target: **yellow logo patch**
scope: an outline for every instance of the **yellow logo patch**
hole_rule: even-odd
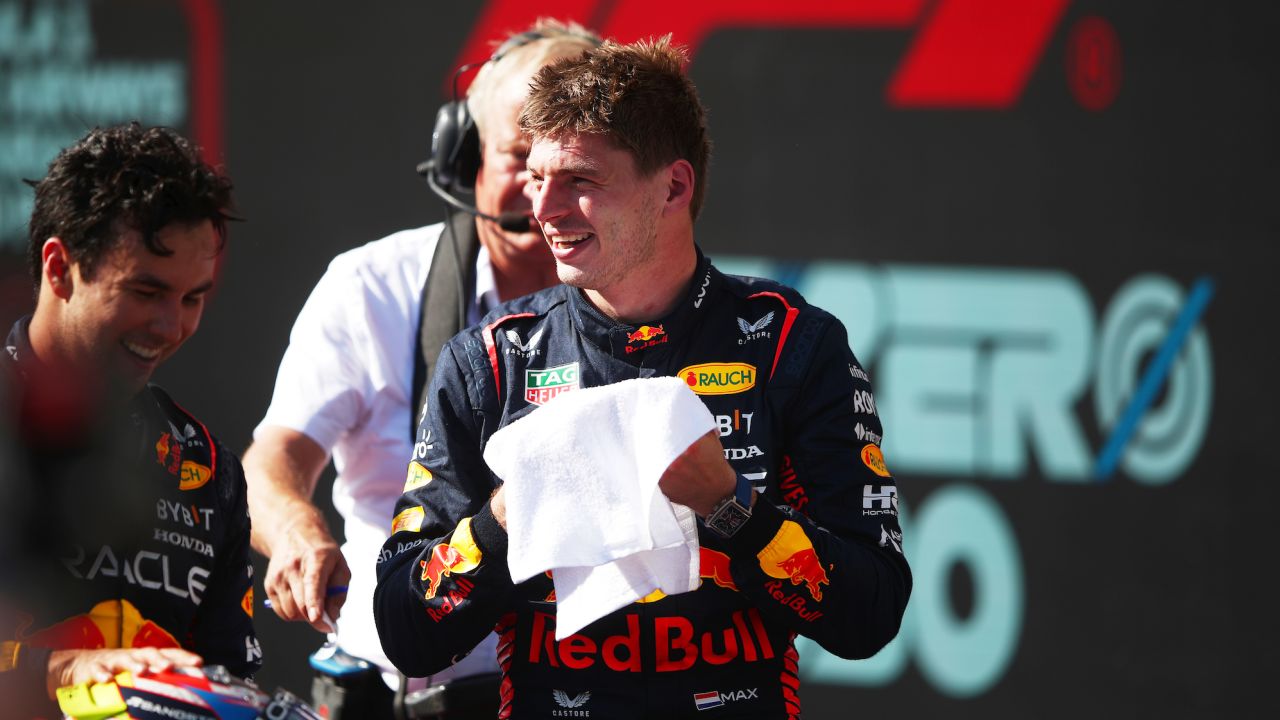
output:
[[[821,586],[830,584],[828,575],[810,540],[799,524],[789,520],[784,521],[773,539],[757,556],[761,569],[769,576],[790,581],[792,585],[805,585],[814,600],[820,602],[823,596]]]
[[[404,487],[405,492],[421,487],[429,483],[433,477],[430,471],[416,461],[412,461],[409,463],[406,481]]]
[[[190,460],[182,461],[179,478],[180,477],[179,489],[183,491],[194,490],[204,486],[211,478],[211,471],[208,467]]]
[[[861,458],[865,465],[878,475],[882,477],[890,477],[891,475],[886,465],[881,449],[873,444],[866,444],[860,453]]]
[[[756,367],[746,363],[704,363],[683,368],[676,374],[698,395],[724,395],[740,393],[755,387]]]
[[[242,598],[241,603],[242,610],[252,619],[254,612],[254,591],[252,587],[250,587]]]
[[[392,536],[397,532],[404,531],[419,532],[423,522],[425,513],[423,506],[416,506],[405,509],[395,516],[391,529]]]

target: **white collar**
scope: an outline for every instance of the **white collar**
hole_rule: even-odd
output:
[[[468,310],[468,324],[475,324],[490,310],[497,306],[500,302],[490,257],[486,247],[481,244],[476,261],[475,294],[472,303]]]

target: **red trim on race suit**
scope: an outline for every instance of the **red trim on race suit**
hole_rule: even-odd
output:
[[[784,346],[791,328],[799,313],[798,309],[791,306],[781,294],[774,292],[761,292],[750,295],[748,299],[754,299],[762,297],[771,297],[782,303],[786,310],[769,378],[773,377]]]

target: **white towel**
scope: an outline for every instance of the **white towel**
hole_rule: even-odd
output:
[[[632,380],[564,393],[527,416],[495,432],[483,453],[488,466],[504,481],[509,548],[508,565],[516,583],[552,569],[557,603],[556,639],[563,639],[586,625],[659,589],[669,595],[696,589],[699,581],[699,555],[695,515],[689,508],[671,503],[657,486],[666,468],[696,440],[716,427],[713,416],[699,398],[677,377]]]

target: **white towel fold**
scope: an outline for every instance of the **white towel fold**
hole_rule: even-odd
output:
[[[564,393],[527,416],[495,432],[484,451],[485,462],[504,482],[509,546],[508,565],[516,583],[552,569],[557,603],[556,639],[563,639],[597,619],[658,590],[670,595],[695,589],[699,581],[699,554],[695,515],[689,508],[671,503],[657,486],[665,469],[698,438],[715,428],[714,418],[699,398],[677,377],[632,380]]]

